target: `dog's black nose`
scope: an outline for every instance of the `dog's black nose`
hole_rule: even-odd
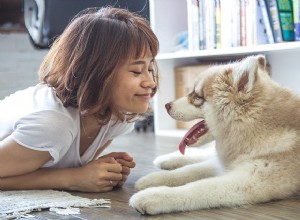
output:
[[[166,105],[165,103],[165,107],[167,110],[168,112],[170,110],[172,106],[171,103],[167,103]]]

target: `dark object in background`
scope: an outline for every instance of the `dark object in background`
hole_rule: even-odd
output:
[[[24,15],[25,25],[28,32],[31,41],[34,46],[39,49],[48,49],[51,45],[56,37],[60,35],[68,24],[77,13],[84,9],[91,7],[96,7],[109,6],[128,9],[129,11],[137,13],[149,20],[149,0],[24,0]]]
[[[0,33],[22,32],[26,32],[25,28],[23,10],[23,2],[19,0],[0,0]]]
[[[143,131],[141,132],[154,132],[154,118],[153,113],[150,113],[142,119],[140,119],[136,122],[135,123],[135,127],[134,127],[137,132]]]

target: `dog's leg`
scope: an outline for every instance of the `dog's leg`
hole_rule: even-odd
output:
[[[168,170],[172,170],[191,164],[193,164],[201,162],[211,157],[215,154],[216,154],[213,141],[202,148],[187,148],[185,154],[186,155],[183,155],[178,151],[171,153],[163,155],[157,157],[153,162],[156,166],[162,169]]]
[[[201,179],[218,175],[220,174],[221,170],[218,160],[214,157],[206,160],[202,162],[185,166],[181,168],[174,170],[166,170],[154,172],[147,175],[139,179],[135,184],[135,188],[139,190],[155,186],[178,186]]]
[[[270,177],[273,175],[272,170],[268,173],[263,169],[267,168],[258,168],[256,164],[246,164],[245,166],[224,175],[205,179],[190,183],[182,186],[174,187],[161,186],[159,187],[152,187],[138,192],[131,197],[129,202],[131,206],[141,213],[155,215],[155,214],[197,210],[209,208],[224,207],[232,207],[258,203],[291,196],[294,191],[295,193],[296,184],[293,189],[285,187],[286,176],[282,177],[278,176],[280,185],[275,182],[276,187],[274,187],[274,179]]]

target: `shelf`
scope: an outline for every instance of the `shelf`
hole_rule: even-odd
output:
[[[187,0],[149,0],[150,6],[150,20],[151,26],[158,38],[160,43],[160,52],[156,58],[160,75],[160,86],[153,100],[155,135],[176,138],[182,138],[187,131],[183,129],[177,129],[176,121],[168,114],[165,108],[165,104],[176,99],[175,94],[175,83],[174,68],[182,66],[197,65],[203,61],[214,64],[220,62],[220,63],[234,61],[246,56],[258,54],[264,54],[271,69],[271,76],[273,80],[286,87],[300,94],[300,89],[299,85],[300,79],[300,64],[299,60],[300,52],[300,41],[296,42],[288,42],[240,47],[207,50],[191,51],[190,50],[174,52],[174,37],[180,33],[188,31],[188,19]]]
[[[230,56],[234,57],[235,56],[247,55],[261,53],[269,54],[269,53],[291,50],[296,50],[300,48],[300,42],[287,42],[283,43],[269,44],[263,45],[259,45],[240,47],[236,47],[224,49],[203,50],[197,51],[181,51],[169,53],[164,53],[158,54],[157,58],[155,59],[160,60],[176,59],[204,57],[207,58],[211,57]]]
[[[201,59],[209,59],[214,60],[221,57],[225,58],[244,55],[243,56],[262,52],[261,53],[265,54],[271,67],[272,78],[277,82],[284,86],[289,88],[300,94],[299,84],[300,80],[300,76],[299,72],[300,66],[299,58],[300,52],[300,42],[287,42],[289,43],[284,43],[268,45],[262,45],[250,47],[245,47],[233,48],[225,50],[193,51],[195,52],[188,51],[177,53],[168,53],[160,54],[158,58],[158,63],[161,75],[160,80],[160,88],[154,98],[154,111],[155,131],[156,135],[166,137],[179,138],[183,137],[187,130],[177,129],[176,126],[176,121],[169,116],[165,108],[165,104],[175,99],[175,87],[174,68],[177,66],[196,64]]]

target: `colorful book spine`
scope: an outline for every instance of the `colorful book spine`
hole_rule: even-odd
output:
[[[259,3],[259,1],[254,1],[256,2],[255,9],[253,15],[254,18],[256,18],[255,21],[256,21],[254,24],[254,45],[267,44],[269,43],[269,38],[267,32],[266,26],[263,17],[263,15],[261,7]]]
[[[203,1],[205,0],[200,0],[198,1],[199,7],[199,44],[200,50],[204,50],[206,49],[205,34],[204,35],[205,31],[205,12],[204,5]]]
[[[240,3],[240,46],[245,46],[247,45],[246,38],[246,0],[241,0]]]
[[[215,24],[216,30],[216,49],[220,49],[221,47],[221,11],[220,0],[215,0],[216,16],[216,26]]]
[[[293,7],[292,0],[277,0],[277,3],[279,18],[281,28],[282,36],[283,41],[294,41],[294,30],[293,11]]]
[[[300,41],[300,0],[293,0],[293,8],[294,24],[294,37],[295,41]]]
[[[269,44],[274,43],[274,37],[273,35],[270,17],[268,11],[266,1],[268,0],[258,0],[258,1],[262,16],[266,31],[267,36],[268,38],[268,42]]]
[[[281,27],[278,10],[277,3],[277,1],[275,0],[268,0],[267,3],[268,9],[272,24],[272,29],[275,43],[279,43],[283,41],[281,29]]]

